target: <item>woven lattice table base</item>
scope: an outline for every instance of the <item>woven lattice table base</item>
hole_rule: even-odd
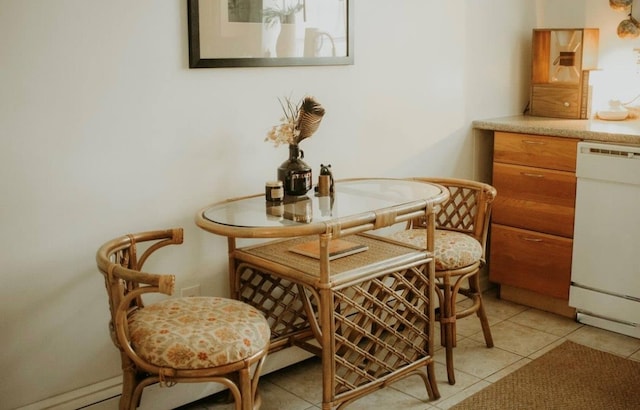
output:
[[[322,350],[331,349],[333,358],[331,377],[334,397],[339,401],[342,394],[348,396],[356,389],[363,395],[370,389],[379,388],[384,379],[422,372],[427,379],[425,371],[431,360],[432,310],[428,295],[433,293],[433,284],[429,283],[427,262],[425,258],[385,265],[385,261],[393,261],[416,253],[416,249],[365,236],[352,236],[349,240],[358,241],[370,247],[367,251],[331,261],[331,277],[341,279],[330,282],[339,284],[330,289],[330,310],[323,313],[329,314],[332,325],[331,345],[323,345]],[[237,272],[240,299],[263,310],[272,328],[273,340],[284,340],[291,335],[306,331],[311,335],[309,322],[316,323],[319,330],[321,318],[318,282],[320,276],[318,260],[290,252],[290,248],[306,238],[300,238],[241,250],[237,255]],[[291,280],[269,270],[284,268]],[[250,254],[251,261],[244,261],[243,253]],[[310,314],[305,308],[310,306]]]

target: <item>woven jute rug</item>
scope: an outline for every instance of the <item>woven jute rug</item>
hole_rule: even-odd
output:
[[[554,409],[593,409],[620,410],[640,409],[640,363],[568,341],[454,406],[450,410],[483,409]]]

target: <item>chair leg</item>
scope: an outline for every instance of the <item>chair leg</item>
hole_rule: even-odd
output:
[[[489,348],[493,347],[494,345],[489,323],[484,306],[482,295],[479,284],[479,273],[469,278],[469,286],[471,291],[475,294],[478,299],[479,306],[476,314],[480,320],[483,333],[486,345]]]
[[[125,373],[123,376],[123,384],[122,393],[119,402],[119,410],[129,410],[133,408],[137,407],[132,401],[133,397],[134,383]]]
[[[450,302],[449,300],[450,308],[450,314],[449,312],[450,317],[451,337],[451,344],[453,348],[457,347],[457,314],[456,310],[457,296],[457,282],[455,286],[450,289]]]
[[[452,304],[452,297],[450,279],[449,275],[445,275],[443,278],[442,288],[443,292],[443,306],[441,306],[441,313],[440,317],[441,325],[441,330],[444,326],[444,343],[446,358],[446,362],[448,381],[450,385],[454,385],[455,383],[454,365],[453,360],[454,334],[455,316]]]
[[[438,389],[437,382],[435,375],[435,364],[432,360],[427,366],[427,387],[428,397],[432,400],[438,400],[441,396]]]
[[[236,404],[236,408],[240,408],[243,410],[254,410],[252,386],[252,381],[249,367],[247,366],[239,371],[239,385],[241,400],[241,407]]]
[[[136,401],[134,392],[138,382],[137,376],[133,364],[124,353],[121,353],[122,358],[123,384],[121,397],[119,401],[119,410],[128,410],[137,408],[138,404]]]
[[[444,274],[440,286],[442,292],[440,312],[441,344],[445,347],[446,361],[448,381],[450,385],[455,385],[455,376],[453,356],[453,349],[457,344],[457,325],[456,320],[458,315],[456,311],[456,298],[461,279],[456,282],[456,286],[451,287],[450,275]],[[476,314],[480,320],[483,333],[486,344],[489,348],[493,347],[493,341],[489,324],[485,310],[479,284],[479,274],[478,272],[468,278],[469,288],[464,294],[471,297],[477,306]],[[463,312],[463,317],[467,315]]]

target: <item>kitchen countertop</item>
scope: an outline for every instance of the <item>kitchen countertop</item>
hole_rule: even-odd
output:
[[[573,138],[610,143],[640,145],[640,118],[628,119],[621,121],[609,121],[597,119],[580,120],[574,119],[564,119],[520,115],[515,116],[473,121],[472,126],[476,129],[522,133]]]

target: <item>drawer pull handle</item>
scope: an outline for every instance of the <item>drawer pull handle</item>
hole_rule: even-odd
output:
[[[541,242],[544,240],[539,238],[526,237],[522,237],[520,238],[526,241],[533,242]]]
[[[529,173],[525,172],[521,172],[521,175],[528,177],[539,178],[544,178],[544,176],[543,174]]]
[[[524,140],[522,141],[526,144],[535,145],[544,145],[547,143],[543,141],[525,140]]]

